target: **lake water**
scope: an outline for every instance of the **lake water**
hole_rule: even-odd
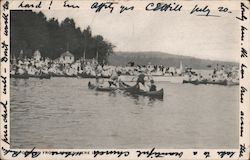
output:
[[[66,78],[56,78],[40,80],[31,78],[26,80],[18,79],[11,79],[11,130],[10,134],[11,148],[44,148],[73,149],[80,148],[84,149],[101,148],[171,148],[175,149],[200,148],[238,148],[239,122],[239,90],[237,85],[232,87],[213,85],[202,85],[161,83],[157,83],[157,88],[164,88],[164,100],[153,100],[146,97],[132,97],[119,91],[113,93],[101,92],[96,92],[87,88],[88,79]]]

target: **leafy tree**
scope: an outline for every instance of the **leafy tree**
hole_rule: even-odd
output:
[[[98,61],[103,63],[103,61],[107,62],[107,56],[113,53],[114,46],[109,42],[104,40],[104,38],[100,35],[93,36],[90,26],[82,31],[78,26],[77,28],[74,20],[69,18],[65,18],[60,24],[57,19],[53,18],[47,20],[45,16],[42,12],[37,13],[29,10],[24,11],[22,10],[12,10],[11,13],[11,55],[18,57],[21,50],[23,50],[25,56],[32,57],[35,50],[40,49],[42,57],[48,57],[52,59],[57,59],[64,51],[69,50],[77,59],[82,58],[85,52],[85,58],[95,58],[97,51],[99,56]]]

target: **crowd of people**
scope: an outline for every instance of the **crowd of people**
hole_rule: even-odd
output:
[[[212,81],[220,81],[225,80],[237,82],[239,81],[239,71],[238,67],[218,65],[213,68],[213,70],[210,69],[210,73],[206,75],[195,71],[190,68],[186,67],[182,68],[182,63],[179,68],[173,67],[169,67],[161,65],[151,65],[150,63],[147,65],[137,65],[129,63],[127,66],[114,66],[102,64],[98,63],[96,59],[81,59],[68,63],[63,62],[59,59],[52,60],[48,58],[36,57],[31,58],[15,58],[11,60],[10,75],[19,75],[36,76],[45,75],[65,77],[77,77],[81,76],[85,78],[91,77],[106,78],[110,78],[109,86],[117,86],[121,80],[120,75],[134,76],[137,80],[137,84],[141,88],[145,87],[145,79],[149,82],[149,86],[153,86],[152,88],[147,90],[155,90],[155,88],[153,76],[183,76],[183,79],[187,81],[201,81],[205,80]],[[100,84],[98,78],[98,85]]]
[[[215,81],[215,82],[219,81],[223,81],[227,80],[228,81],[239,82],[239,71],[238,67],[234,66],[229,67],[225,67],[224,65],[219,66],[218,63],[209,73],[205,75],[201,73],[192,72],[191,70],[184,72],[186,73],[184,77],[185,77],[184,79],[188,81],[205,81],[203,80],[211,81]]]
[[[34,59],[36,58],[24,58],[22,59],[16,59],[12,60],[11,65],[11,75],[34,75],[49,74],[53,76],[77,76],[82,75],[97,76],[110,77],[115,72],[121,72],[122,75],[133,75],[131,76],[137,75],[140,73],[150,74],[154,76],[157,75],[157,76],[172,75],[172,76],[177,75],[182,75],[182,71],[180,69],[173,67],[165,67],[162,65],[151,65],[123,66],[125,67],[107,65],[103,64],[99,64],[95,59],[87,60],[81,59],[76,61],[72,63],[63,63],[57,60],[52,60],[48,58]]]

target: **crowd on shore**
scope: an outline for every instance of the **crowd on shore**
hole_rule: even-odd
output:
[[[198,73],[190,71],[186,72],[185,77],[184,79],[188,81],[206,81],[204,80],[211,81],[226,81],[224,80],[230,81],[239,82],[239,71],[238,67],[226,67],[222,65],[220,67],[217,63],[217,66],[212,69],[207,75],[202,75],[202,73]]]
[[[208,75],[204,75],[191,69],[193,68],[183,67],[181,63],[179,68],[173,67],[169,67],[161,65],[150,65],[152,64],[144,65],[136,65],[133,63],[128,63],[128,65],[123,67],[121,66],[114,66],[102,64],[98,63],[96,59],[80,59],[70,63],[60,61],[59,59],[53,60],[46,58],[39,57],[39,58],[34,57],[32,58],[20,58],[11,60],[10,72],[11,76],[18,75],[31,76],[35,76],[48,75],[57,77],[81,77],[85,78],[98,76],[99,77],[108,78],[115,74],[119,72],[123,75],[134,76],[138,75],[142,73],[146,75],[155,76],[183,76],[183,79],[187,81],[201,81],[205,80],[214,81],[219,81],[226,80],[238,82],[239,80],[239,71],[238,67],[232,66],[228,66],[218,65],[214,67]]]
[[[154,76],[159,76],[170,75],[174,76],[177,75],[181,76],[184,72],[180,69],[175,67],[166,67],[162,65],[145,65],[139,66],[141,65],[134,66],[128,65],[123,67],[119,66],[115,66],[100,64],[94,59],[82,60],[84,59],[77,60],[72,63],[62,63],[58,61],[54,61],[48,58],[44,58],[37,60],[33,58],[26,58],[22,59],[15,60],[11,62],[11,75],[40,75],[49,74],[53,76],[60,76],[71,77],[83,75],[90,76],[100,76],[107,77],[111,76],[115,72],[121,72],[122,75],[130,75],[132,76],[137,75],[140,73],[150,74]]]

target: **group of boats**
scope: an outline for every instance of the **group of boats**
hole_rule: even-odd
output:
[[[153,79],[157,82],[162,82],[160,81],[175,83],[181,83],[185,84],[187,83],[197,85],[204,84],[219,85],[230,86],[239,85],[239,84],[238,80],[237,82],[230,80],[216,80],[218,81],[212,80],[206,80],[208,79],[202,80],[183,80],[183,77],[166,77],[162,78],[158,76],[154,76]],[[10,76],[11,78],[20,79],[39,78],[37,79],[49,79],[52,77],[70,77],[89,78],[96,78],[96,76],[86,74],[72,75],[73,76],[65,75],[60,75],[46,74],[34,75],[24,74],[20,75],[16,74],[12,75],[12,73]],[[126,82],[135,82],[134,76],[121,76],[121,79]],[[109,76],[105,76],[103,75],[99,78],[105,78],[107,79],[111,77]]]
[[[163,99],[164,93],[164,92],[163,88],[157,91],[144,91],[138,88],[137,85],[135,85],[131,86],[123,82],[121,83],[119,83],[119,87],[118,88],[114,87],[107,87],[97,86],[89,82],[88,85],[89,89],[96,90],[96,91],[109,92],[113,92],[117,90],[120,90],[125,92],[123,93],[128,93],[132,95],[137,95],[146,96],[152,98]]]
[[[217,85],[230,86],[239,85],[239,82],[235,82],[231,80],[216,80],[218,81],[212,80],[208,80],[204,79],[206,80],[183,80],[183,83],[188,83],[196,85],[205,84],[205,85],[208,84]]]
[[[38,78],[39,79],[50,79],[52,77],[60,77],[71,78],[69,77],[74,78],[74,77],[77,78],[75,77],[84,78],[96,78],[96,76],[87,74],[70,75],[65,75],[67,74],[63,75],[51,74],[43,74],[37,75],[25,74],[19,75],[21,74],[11,74],[10,76],[11,78],[20,79]],[[101,75],[100,78],[110,78],[110,76]]]

